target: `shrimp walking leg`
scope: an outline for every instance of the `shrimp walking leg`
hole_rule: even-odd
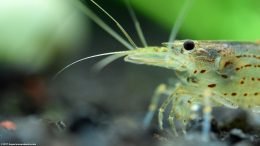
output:
[[[150,103],[148,111],[144,119],[143,125],[145,129],[146,128],[150,125],[150,124],[154,115],[154,114],[157,109],[160,97],[166,92],[167,88],[165,84],[160,84],[156,89],[151,101],[151,103]]]
[[[159,109],[158,118],[159,127],[162,131],[163,129],[163,120],[164,116],[163,115],[165,111],[165,110],[169,104],[174,98],[174,95],[176,94],[171,94],[171,95],[167,97],[167,98],[163,103]]]
[[[173,106],[170,112],[168,119],[169,124],[172,130],[176,137],[177,135],[178,137],[178,133],[176,129],[174,119],[175,121],[176,116],[175,111],[176,111],[175,106]]]

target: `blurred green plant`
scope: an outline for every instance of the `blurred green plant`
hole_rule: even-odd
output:
[[[260,37],[260,10],[259,8],[260,4],[260,0],[194,0],[189,0],[194,2],[191,8],[188,12],[179,33],[182,38],[201,39],[209,39],[232,40],[258,40]],[[186,0],[130,0],[134,8],[138,10],[138,12],[142,13],[166,28],[170,30],[183,5]]]

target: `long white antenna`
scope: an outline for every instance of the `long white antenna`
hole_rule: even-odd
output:
[[[145,47],[149,46],[147,44],[146,38],[145,40],[144,34],[142,30],[139,22],[134,11],[131,6],[129,0],[125,0],[125,2],[127,6],[128,10],[130,13],[132,19],[134,23],[136,30],[141,41],[144,47]]]
[[[134,42],[130,36],[120,24],[119,22],[118,22],[105,10],[93,0],[89,0],[94,4],[102,11],[114,22],[115,22],[115,23],[121,31],[132,45],[134,48],[137,48],[136,44]]]
[[[176,38],[176,36],[182,24],[187,13],[189,8],[190,8],[192,3],[193,3],[193,0],[186,0],[179,14],[173,27],[170,34],[169,41],[167,42],[169,42],[167,47],[170,48],[171,48],[173,43],[172,43]]]
[[[103,56],[118,54],[121,54],[123,57],[122,53],[123,54],[127,55],[129,52],[130,51],[119,51],[117,52],[111,52],[99,54],[87,57],[82,58],[82,59],[77,60],[69,64],[56,73],[54,77],[52,78],[55,79],[56,79],[60,74],[73,65],[82,61],[89,60],[87,59]]]
[[[117,33],[112,29],[102,20],[96,15],[86,6],[83,5],[80,1],[76,0],[71,0],[74,4],[77,7],[86,15],[102,28],[118,41],[127,48],[131,50],[132,49],[133,49],[135,48],[126,41]]]

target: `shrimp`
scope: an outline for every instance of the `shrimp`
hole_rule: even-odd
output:
[[[177,136],[177,133],[173,121],[175,118],[181,121],[185,125],[190,118],[191,110],[191,106],[195,104],[200,104],[204,102],[204,98],[208,97],[212,104],[212,106],[221,106],[223,105],[230,108],[237,108],[239,107],[249,109],[255,112],[260,112],[260,44],[252,42],[217,41],[201,41],[182,40],[173,42],[172,48],[164,47],[153,47],[138,49],[138,53],[133,53],[129,54],[125,57],[125,61],[137,64],[143,64],[161,67],[175,71],[180,81],[174,86],[168,86],[164,84],[160,85],[149,108],[151,114],[157,109],[158,99],[160,94],[169,94],[168,98],[164,101],[159,109],[158,120],[160,129],[163,129],[163,114],[167,106],[172,103],[171,110],[168,119],[171,126]]]
[[[102,56],[109,56],[100,61],[96,66],[99,70],[114,60],[123,57],[126,62],[137,64],[147,65],[169,69],[176,73],[179,80],[172,85],[160,84],[156,89],[150,105],[149,110],[145,118],[144,125],[148,126],[156,110],[158,110],[158,121],[160,129],[164,129],[163,123],[164,117],[164,113],[167,107],[171,104],[168,120],[170,126],[175,135],[178,135],[175,125],[175,119],[181,122],[185,126],[191,117],[192,111],[191,109],[193,105],[209,105],[205,110],[206,113],[211,111],[211,107],[224,106],[231,108],[242,108],[249,109],[255,112],[260,112],[260,43],[254,42],[221,41],[199,40],[175,40],[176,34],[181,24],[181,22],[190,4],[186,4],[177,19],[177,23],[173,28],[168,42],[162,44],[162,46],[147,46],[141,29],[137,19],[132,9],[128,7],[132,17],[136,23],[136,27],[139,35],[143,43],[144,47],[137,47],[131,38],[119,23],[107,12],[94,1],[90,0],[104,12],[111,20],[115,22],[118,27],[127,39],[129,43],[123,39],[85,6],[80,3],[74,1],[76,6],[80,9],[94,21],[126,47],[130,50],[122,51],[112,52],[95,55],[78,60],[66,66],[57,73],[55,78],[66,69],[79,62],[92,58]],[[163,93],[168,96],[158,108],[159,99]]]

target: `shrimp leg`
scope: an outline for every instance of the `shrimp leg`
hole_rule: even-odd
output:
[[[159,101],[159,98],[166,92],[167,88],[165,84],[160,84],[156,89],[153,96],[152,95],[152,99],[148,109],[148,111],[144,119],[143,124],[144,128],[147,128],[150,124],[154,115],[154,114],[157,109]]]

